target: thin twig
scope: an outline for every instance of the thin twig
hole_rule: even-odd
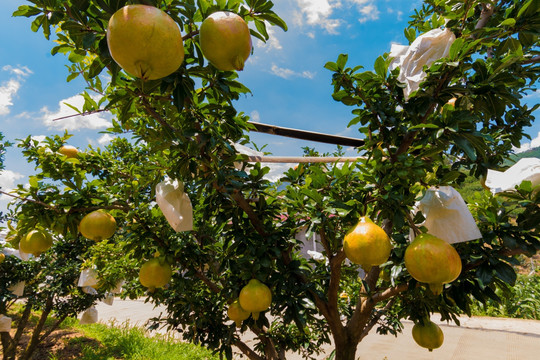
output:
[[[306,157],[284,156],[254,156],[248,156],[248,162],[269,163],[324,163],[347,162],[352,162],[360,160],[366,158],[364,157]]]
[[[60,213],[60,210],[53,206],[49,204],[42,202],[41,201],[28,198],[25,198],[14,195],[0,190],[0,193],[10,197],[18,199],[22,201],[31,202],[35,203],[48,208],[58,213]]]

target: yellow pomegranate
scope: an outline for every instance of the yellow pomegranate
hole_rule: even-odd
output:
[[[360,265],[365,271],[369,271],[372,266],[376,266],[386,262],[392,249],[392,246],[389,238],[385,231],[366,217],[362,217],[354,228],[346,234],[343,244],[343,248],[346,256],[352,262]]]
[[[434,349],[439,348],[443,343],[444,339],[444,335],[442,331],[438,325],[427,319],[422,323],[418,323],[413,326],[412,333],[413,338],[418,345],[422,347],[427,348],[430,352]]]
[[[252,313],[253,318],[257,320],[259,316],[259,313],[266,310],[270,307],[272,299],[272,295],[271,291],[267,286],[256,279],[251,279],[246,286],[242,287],[239,297],[239,303],[242,308],[246,311]]]
[[[19,246],[19,250],[25,253],[33,254],[36,257],[47,250],[52,246],[53,241],[52,237],[48,232],[41,230],[35,230],[31,231],[25,236],[20,240]]]
[[[151,80],[163,78],[177,70],[183,62],[184,56],[183,40],[177,24],[170,16],[163,11],[155,7],[146,5],[127,5],[115,12],[109,21],[107,31],[107,43],[112,57],[125,71],[144,80]]]
[[[78,152],[79,152],[77,148],[71,145],[63,145],[59,150],[60,153],[68,158],[75,158],[78,156]]]
[[[217,68],[222,71],[243,70],[244,64],[251,52],[251,37],[248,26],[240,16],[231,12],[221,11],[212,14],[205,19],[201,25],[199,32],[199,38],[201,49],[205,57]]]
[[[87,238],[95,241],[99,241],[110,238],[114,234],[116,230],[116,221],[112,215],[103,210],[97,210],[90,213],[83,217],[79,224],[79,230],[82,235]]]
[[[227,312],[229,318],[234,321],[237,327],[241,327],[242,321],[243,321],[249,318],[250,314],[249,312],[244,310],[241,306],[238,299],[237,298],[234,302],[229,305]]]
[[[161,288],[165,286],[170,280],[172,276],[172,271],[171,266],[162,259],[156,258],[152,258],[143,264],[140,269],[139,274],[139,279],[142,285],[148,288],[151,293],[157,288]]]
[[[449,283],[455,280],[461,274],[462,265],[460,257],[456,250],[447,242],[430,234],[424,233],[417,236],[408,246],[404,254],[405,265],[408,271],[417,281],[427,283],[434,294],[439,295],[443,289],[443,284]]]

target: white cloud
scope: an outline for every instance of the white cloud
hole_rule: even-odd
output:
[[[342,21],[337,19],[331,19],[330,17],[334,8],[340,8],[342,5],[340,0],[295,0],[300,9],[300,13],[296,13],[295,19],[297,24],[301,25],[306,21],[308,25],[318,25],[325,29],[329,34],[338,34],[337,28],[342,24]]]
[[[104,113],[98,113],[87,115],[76,115],[76,113],[73,109],[66,105],[66,103],[71,105],[81,110],[85,101],[83,96],[79,95],[76,95],[69,98],[65,99],[59,101],[57,110],[53,111],[49,110],[46,106],[41,109],[43,122],[49,129],[73,131],[84,129],[101,129],[109,127],[113,124],[105,117]],[[99,99],[95,98],[93,99],[97,101]]]
[[[312,26],[319,26],[326,30],[329,34],[339,34],[338,28],[347,23],[342,17],[354,14],[354,7],[360,15],[358,21],[362,23],[379,19],[380,12],[378,8],[376,0],[295,0],[300,11],[294,11],[294,24],[301,26],[305,23]],[[335,14],[336,12],[342,10],[341,14]]]
[[[24,178],[24,175],[10,170],[4,170],[0,172],[0,189],[5,192],[9,192],[15,188],[18,180]],[[8,203],[13,200],[13,198],[4,194],[0,194],[0,211],[5,212],[7,208]]]
[[[269,36],[269,39],[266,43],[261,41],[257,41],[256,46],[256,47],[268,52],[275,50],[282,50],[282,46],[278,37],[276,34],[275,28],[271,26],[268,22],[266,22],[266,26],[267,32]]]
[[[539,132],[536,137],[531,140],[531,141],[527,143],[521,144],[520,148],[514,148],[514,150],[516,153],[520,153],[537,147],[540,147],[540,132]]]
[[[13,100],[20,88],[22,83],[26,77],[32,73],[32,71],[26,67],[15,67],[8,65],[2,66],[2,71],[6,71],[14,75],[14,77],[0,84],[0,115],[5,115],[9,114],[11,105],[13,107]]]
[[[361,24],[368,21],[378,20],[379,18],[380,12],[377,7],[374,0],[354,0],[358,7],[358,11],[363,16],[358,19]]]
[[[102,145],[106,145],[110,143],[110,142],[116,137],[109,134],[104,134],[97,140],[98,144]]]
[[[313,79],[315,75],[316,74],[308,71],[298,72],[287,68],[283,68],[279,67],[275,64],[273,64],[271,68],[271,72],[275,75],[281,77],[285,79],[288,79],[292,77],[300,77],[309,79]]]
[[[255,110],[250,113],[250,117],[251,121],[256,122],[260,122],[260,115],[258,111]]]
[[[530,93],[525,96],[524,97],[525,100],[536,100],[540,99],[540,90],[535,90],[535,91]]]

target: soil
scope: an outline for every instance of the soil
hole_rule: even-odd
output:
[[[527,257],[523,256],[521,260],[521,265],[517,266],[516,265],[516,270],[519,274],[526,275],[530,275],[534,274],[540,276],[540,253],[537,253],[531,257]]]
[[[40,344],[32,358],[36,360],[41,359],[48,359],[52,356],[57,359],[62,360],[77,360],[83,358],[83,348],[88,347],[98,347],[101,345],[97,340],[88,338],[76,331],[70,330],[57,330],[48,337],[44,343]]]
[[[86,337],[81,333],[72,329],[59,329],[52,332],[45,341],[39,344],[31,359],[38,360],[49,359],[52,355],[54,359],[65,360],[77,360],[82,358],[83,354],[83,348],[88,347],[100,347],[101,345],[97,340]],[[21,349],[25,347],[30,339],[30,334],[24,334],[19,344]],[[15,333],[15,329],[12,329],[11,333],[12,337]]]

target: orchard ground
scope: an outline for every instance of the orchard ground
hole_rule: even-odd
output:
[[[414,341],[411,334],[413,323],[409,321],[404,321],[404,331],[396,337],[389,335],[380,335],[373,331],[359,344],[357,354],[360,360],[399,360],[460,360],[477,359],[504,360],[509,359],[536,360],[540,351],[540,321],[530,320],[483,317],[460,317],[461,326],[438,321],[438,316],[434,315],[431,319],[442,327],[445,338],[442,347],[431,352],[418,346]],[[97,306],[99,317],[99,321],[106,324],[111,323],[127,323],[131,325],[144,326],[148,319],[158,316],[164,309],[145,302],[141,300],[124,300],[116,299],[111,307],[101,302]],[[333,349],[333,345],[329,344],[322,349],[317,359],[326,359]],[[287,353],[287,360],[300,360],[304,358],[299,354]],[[252,341],[253,334],[249,333],[242,338],[249,346]]]

